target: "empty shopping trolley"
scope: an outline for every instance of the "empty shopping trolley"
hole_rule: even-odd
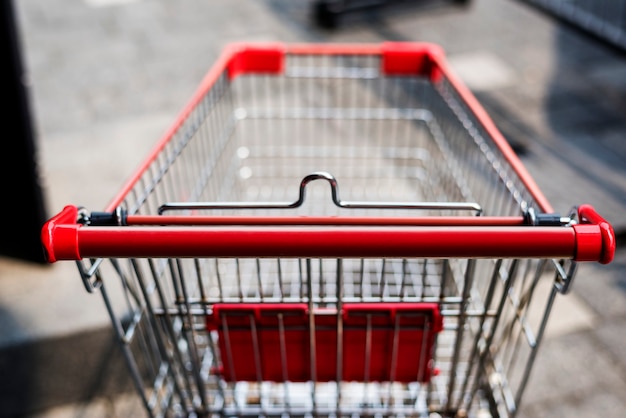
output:
[[[612,227],[587,204],[558,216],[476,99],[448,67],[442,50],[433,44],[387,43],[374,45],[236,44],[228,47],[163,139],[103,212],[69,205],[44,226],[42,238],[49,262],[75,260],[86,289],[102,294],[145,409],[150,416],[392,416],[396,417],[513,416],[518,409],[556,294],[568,292],[577,261],[611,262],[615,246]]]

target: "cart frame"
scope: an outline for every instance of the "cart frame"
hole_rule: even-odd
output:
[[[143,403],[150,416],[284,416],[346,416],[355,414],[409,416],[514,416],[519,406],[556,294],[568,292],[579,261],[611,262],[616,245],[612,226],[589,205],[581,205],[566,217],[555,214],[551,205],[477,100],[448,67],[442,49],[425,43],[384,43],[379,45],[233,44],[226,49],[171,128],[103,212],[91,212],[69,204],[42,228],[42,240],[48,261],[75,260],[87,291],[101,292]],[[340,123],[346,120],[355,127],[364,120],[402,122],[408,133],[418,125],[429,129],[424,150],[404,146],[390,157],[395,162],[415,158],[433,166],[403,165],[400,171],[424,182],[424,170],[439,167],[442,187],[447,191],[452,181],[455,198],[405,201],[353,199],[355,186],[347,188],[350,199],[341,199],[338,186],[346,184],[327,171],[316,171],[300,178],[297,200],[197,200],[193,186],[207,164],[196,169],[177,162],[201,152],[191,144],[205,136],[213,142],[213,124],[228,126],[250,119],[272,124],[272,116],[261,107],[231,107],[230,87],[246,80],[266,80],[269,85],[282,77],[334,84],[337,80],[388,79],[405,89],[404,81],[419,80],[418,88],[435,96],[433,110],[415,106],[404,110],[384,102],[370,112],[362,106],[342,107],[340,94],[333,111],[285,106],[277,110],[281,120],[306,120],[308,128],[319,121],[347,136]],[[305,197],[313,182],[329,184],[332,208],[302,215]],[[444,142],[450,136],[471,144],[459,154],[471,160],[460,169],[453,162],[436,160],[457,145]],[[248,147],[233,148],[237,162],[271,141],[267,137]],[[258,104],[291,92],[267,87]],[[487,180],[468,186],[465,177],[485,168]],[[385,133],[373,149],[387,153],[394,141]],[[297,137],[272,146],[272,159],[283,152]],[[469,201],[467,196],[480,196],[497,186],[498,196]],[[333,356],[319,348],[320,341],[330,338]],[[238,166],[237,175],[247,181],[253,169]],[[311,68],[289,64],[301,58],[315,63]],[[418,353],[413,364],[403,352],[408,347]],[[216,176],[213,171],[199,182],[203,188]],[[303,154],[288,154],[286,160],[305,161]],[[383,196],[396,178],[378,186]],[[403,357],[410,372],[404,375],[398,365]],[[351,363],[360,349],[364,347],[364,359]],[[330,157],[314,152],[318,163]],[[232,142],[236,135],[228,134],[222,145]],[[328,357],[326,368],[320,369],[320,359]],[[299,352],[294,363],[289,350]],[[306,92],[318,94],[311,83]],[[257,100],[246,93],[241,100]],[[341,60],[348,66],[331,67]]]

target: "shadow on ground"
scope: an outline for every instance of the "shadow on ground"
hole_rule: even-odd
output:
[[[0,417],[9,417],[28,416],[43,410],[61,405],[87,402],[97,398],[110,397],[133,391],[119,348],[113,338],[112,331],[108,329],[91,330],[74,335],[63,336],[23,343],[0,349],[0,356]],[[10,314],[0,308],[0,317],[4,326],[19,326],[12,321]]]

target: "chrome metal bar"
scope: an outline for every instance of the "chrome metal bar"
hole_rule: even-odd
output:
[[[259,342],[258,333],[255,320],[254,315],[250,314],[248,320],[249,318],[250,329],[252,341],[252,347],[254,359],[256,378],[259,383],[263,381],[262,367],[261,362],[260,344]]]
[[[503,259],[498,259],[494,264],[492,274],[489,282],[489,286],[483,303],[485,308],[483,315],[480,316],[480,321],[472,346],[472,352],[468,358],[469,366],[466,373],[461,391],[462,394],[471,393],[477,388],[473,387],[468,390],[471,373],[478,364],[479,355],[484,351],[489,350],[489,346],[484,344],[480,344],[482,339],[485,338],[485,334],[483,331],[487,317],[488,319],[488,309],[491,305],[499,275],[499,271],[502,265]],[[461,409],[465,409],[469,408],[469,404],[465,398],[460,398],[458,408]],[[490,338],[492,336],[487,334],[486,338]],[[481,373],[479,369],[478,374]]]
[[[472,386],[474,389],[469,398],[469,404],[471,404],[477,393],[480,379],[483,375],[482,371],[486,370],[486,364],[491,361],[493,361],[490,350],[492,346],[500,321],[502,318],[506,302],[509,296],[510,290],[514,283],[516,276],[516,271],[518,267],[519,260],[512,260],[504,281],[502,292],[498,306],[497,312],[491,325],[487,340],[485,344],[485,349],[482,353],[479,360],[478,367],[479,373],[477,373],[474,382]]]
[[[309,334],[310,369],[310,373],[312,385],[311,400],[313,413],[317,412],[316,392],[317,380],[317,349],[316,330],[312,292],[310,285],[308,288],[308,312]]]
[[[244,299],[243,289],[242,284],[241,276],[240,261],[237,257],[235,260],[236,270],[236,276],[237,290],[240,301],[243,301]]]
[[[223,209],[292,209],[300,207],[305,202],[306,186],[314,180],[325,180],[330,184],[332,201],[337,207],[347,209],[407,209],[430,210],[453,210],[457,211],[464,210],[473,211],[479,214],[483,211],[478,203],[452,202],[377,202],[355,201],[344,201],[339,198],[339,188],[337,180],[332,174],[325,172],[317,172],[308,175],[302,179],[299,189],[299,198],[293,202],[172,202],[161,205],[158,210],[159,214],[175,210],[200,210]]]
[[[337,303],[337,347],[336,345],[337,363],[336,377],[337,387],[337,412],[341,415],[341,408],[342,392],[340,383],[343,379],[343,358],[344,354],[343,339],[343,287],[342,259],[337,259],[336,279]]]
[[[174,328],[174,318],[167,310],[164,314],[164,319],[163,324],[166,334],[170,341],[170,345],[175,361],[179,367],[185,364],[181,350],[181,349],[178,343],[178,335]],[[168,302],[166,301],[166,297],[161,285],[160,275],[157,271],[154,260],[150,259],[148,262],[155,286],[156,291],[162,308],[168,307]],[[187,393],[191,393],[191,382],[187,379],[183,379]],[[186,400],[184,396],[181,396],[181,402],[185,402]],[[178,315],[180,311],[176,310],[174,314]],[[185,371],[178,370],[175,372],[180,373]],[[155,310],[155,314],[157,314],[156,309]]]
[[[456,383],[457,374],[456,373],[457,368],[461,354],[461,350],[465,328],[464,324],[466,319],[465,311],[469,303],[469,296],[473,283],[476,260],[470,259],[467,262],[462,296],[463,298],[463,302],[461,308],[461,312],[458,319],[458,326],[457,333],[454,345],[454,350],[452,360],[451,372],[449,378],[448,387],[447,410],[451,411],[454,403],[453,395]]]
[[[218,259],[214,259],[215,265],[215,276],[217,281],[219,296],[218,301],[222,302],[223,300],[224,302],[224,295],[221,276],[220,274],[219,263]]]
[[[430,319],[426,319],[423,331],[422,330],[421,351],[419,357],[417,380],[418,382],[422,382],[424,380],[425,372],[426,372],[425,367],[429,367],[426,363],[427,350],[429,349],[427,342],[427,338],[430,334],[431,324]]]
[[[387,260],[383,258],[378,285],[380,301],[384,299],[385,290],[386,278],[387,271],[386,270]]]
[[[150,418],[155,417],[153,408],[151,406],[146,396],[146,393],[144,389],[143,380],[134,356],[129,345],[123,341],[123,327],[116,315],[110,299],[104,286],[100,286],[100,290],[103,300],[112,322],[113,329],[117,338],[121,343],[121,349],[135,387],[147,414]]]
[[[365,383],[369,382],[370,378],[370,370],[372,350],[372,319],[371,314],[366,314],[366,330],[365,351],[365,355],[364,360],[365,364],[363,365],[364,369],[364,381]],[[392,374],[394,369],[392,366],[391,370]],[[393,359],[392,364],[393,366]]]
[[[91,266],[88,268],[85,267],[85,260],[76,261],[76,264],[83,282],[83,284],[88,293],[94,293],[102,286],[102,282],[97,278],[95,274],[102,263],[105,260],[101,258],[95,260],[91,260]],[[90,279],[95,278],[95,281]]]
[[[232,345],[230,339],[230,334],[227,319],[225,315],[224,315],[219,318],[222,326],[222,337],[224,340],[224,345],[226,349],[226,353],[222,353],[222,358],[226,357],[226,363],[227,363],[232,376],[232,381],[236,381],[236,375],[234,363],[234,359],[232,355]]]
[[[391,360],[390,375],[389,379],[391,382],[395,381],[396,372],[399,362],[398,354],[399,350],[400,315],[396,315],[394,319],[393,337],[392,342]],[[417,360],[421,362],[421,359]]]
[[[259,259],[255,259],[256,264],[257,278],[257,282],[259,293],[259,295],[262,302],[264,298],[263,284],[261,272],[261,264]]]
[[[515,396],[515,404],[519,406],[524,392],[526,388],[532,367],[536,358],[539,346],[543,338],[547,324],[555,299],[558,289],[552,288],[539,328],[535,344],[532,348],[530,356],[524,368],[523,376],[522,377]]]
[[[191,371],[198,391],[198,395],[201,402],[201,409],[207,409],[209,404],[206,397],[206,390],[203,378],[200,374],[200,367],[201,361],[199,357],[199,352],[197,342],[197,335],[193,327],[193,318],[190,312],[190,307],[184,271],[182,267],[181,260],[176,260],[176,269],[172,271],[174,282],[177,276],[180,282],[180,286],[185,307],[185,315],[184,317],[187,321],[187,327],[183,326],[183,334],[187,342],[189,348],[190,362],[192,370]]]
[[[280,357],[282,376],[285,395],[285,407],[288,413],[291,406],[291,402],[290,398],[289,391],[287,368],[287,352],[285,334],[285,329],[284,322],[282,314],[278,314],[279,331]]]

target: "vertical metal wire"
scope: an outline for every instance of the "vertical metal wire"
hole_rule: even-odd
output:
[[[419,357],[417,380],[419,382],[423,382],[426,371],[425,368],[429,366],[426,362],[428,346],[428,337],[430,334],[431,326],[429,317],[425,319],[424,327],[421,332],[422,338],[420,345],[421,349]]]
[[[372,347],[372,318],[371,314],[366,314],[366,326],[365,347],[364,366],[363,364],[364,376],[364,383],[368,383],[370,379],[370,371]]]
[[[499,259],[494,263],[488,289],[483,304],[483,309],[479,324],[477,328],[476,334],[472,344],[472,350],[468,360],[469,365],[462,386],[458,409],[468,409],[470,405],[467,403],[466,394],[471,393],[477,388],[468,388],[472,373],[478,365],[478,357],[481,352],[481,340],[485,337],[484,328],[495,291],[496,285],[498,283],[499,271],[502,265],[503,260]],[[489,344],[482,347],[482,353],[490,349]],[[486,338],[491,338],[491,334],[487,334]],[[478,369],[477,373],[478,375],[482,372]]]
[[[261,273],[261,264],[260,259],[256,259],[255,262],[256,266],[257,278],[257,283],[261,302],[263,302],[264,298],[263,281],[262,279],[263,277]]]
[[[187,343],[190,348],[189,352],[192,368],[192,372],[198,392],[201,403],[204,408],[208,408],[208,402],[206,396],[206,391],[204,381],[200,373],[201,368],[200,366],[201,362],[199,356],[199,352],[196,340],[196,332],[193,325],[193,317],[191,311],[190,300],[186,285],[182,267],[180,260],[176,260],[176,273],[172,271],[173,276],[177,275],[180,282],[180,287],[182,291],[183,303],[179,304],[179,306],[185,305],[184,317],[182,316],[183,312],[179,310],[182,319],[186,318],[187,322],[187,329],[182,331]]]
[[[249,313],[248,317],[250,326],[250,330],[252,341],[252,346],[255,368],[255,372],[257,380],[259,383],[263,381],[262,367],[261,360],[261,346],[259,341],[258,332],[254,315]]]
[[[343,377],[343,360],[344,352],[343,341],[344,337],[343,320],[343,288],[342,259],[336,259],[336,274],[337,310],[337,344],[336,348],[337,360],[337,366],[336,375],[337,381],[336,385],[337,389],[337,401],[336,406],[337,414],[341,414],[342,391],[341,384]]]
[[[106,289],[105,286],[101,286],[100,291],[105,305],[110,317],[112,320],[112,326],[118,340],[118,341],[122,342],[121,349],[135,387],[148,416],[151,418],[155,417],[155,413],[146,396],[142,378],[134,355],[129,345],[125,340],[123,336],[124,334],[123,327],[116,315]]]
[[[241,275],[240,261],[237,257],[234,261],[235,261],[236,275],[236,279],[237,291],[239,299],[242,303],[244,301],[244,297],[242,284]]]
[[[529,328],[526,315],[531,304],[535,289],[541,277],[543,267],[534,269],[535,273],[532,278],[529,289],[524,290],[525,279],[520,280],[520,289],[518,299],[518,306],[516,307],[515,318],[519,330],[514,339],[511,335],[509,339],[509,356],[507,351],[503,350],[502,361],[503,365],[506,358],[509,357],[508,366],[504,366],[508,372],[509,378],[512,377],[513,366],[517,363],[517,358],[520,350],[526,340],[531,348],[535,343],[534,336],[530,335],[533,332]],[[521,274],[521,277],[526,278],[529,274],[528,270],[532,268],[531,260],[526,260],[527,270]],[[545,266],[545,259],[539,262]]]
[[[326,302],[327,296],[325,290],[324,277],[323,260],[320,258],[318,261],[319,276],[318,277],[318,289],[317,296],[319,297],[320,303],[320,304],[324,304],[325,300]]]
[[[138,292],[131,279],[132,275],[127,275],[121,267],[117,260],[113,259],[111,262],[121,282],[124,292],[126,304],[126,312],[130,314],[129,322],[126,326],[124,337],[124,344],[130,345],[132,343],[138,345],[143,357],[144,370],[150,375],[158,378],[162,363],[160,354],[156,345],[154,331],[148,327],[144,330],[141,325],[147,314],[145,303],[141,298],[143,296]],[[153,399],[157,392],[157,388],[153,388]]]
[[[215,275],[217,282],[218,291],[219,297],[219,301],[222,302],[224,301],[224,294],[222,285],[222,281],[220,271],[220,264],[218,259],[214,259],[214,265]]]
[[[198,282],[198,286],[200,294],[200,301],[203,308],[204,316],[208,317],[210,314],[208,299],[205,289],[205,286],[202,280],[203,276],[200,259],[194,259],[195,270]],[[205,337],[211,356],[211,365],[213,368],[217,368],[218,351],[215,346],[213,339],[208,333]],[[222,388],[219,384],[217,389],[221,399],[225,398],[224,397]],[[210,411],[210,402],[208,405]]]
[[[472,386],[474,389],[471,394],[469,400],[469,404],[471,404],[477,393],[480,379],[484,376],[483,374],[487,364],[491,359],[491,354],[490,350],[494,341],[499,324],[502,317],[505,306],[508,299],[510,290],[514,283],[516,276],[516,271],[518,267],[518,260],[512,260],[505,278],[504,279],[503,287],[498,307],[491,326],[486,343],[478,364],[478,373],[476,374],[474,382]]]
[[[539,347],[544,335],[547,324],[555,299],[558,290],[553,286],[548,299],[544,312],[541,323],[538,330],[535,344],[531,348],[531,352],[529,358],[524,367],[524,371],[516,394],[515,395],[515,404],[519,405],[528,382],[530,375]]]
[[[144,275],[137,260],[131,259],[132,264],[143,295],[143,299],[146,305],[147,314],[147,319],[150,323],[158,349],[160,355],[161,361],[168,362],[168,373],[174,386],[174,389],[180,398],[183,408],[188,410],[190,406],[186,404],[187,400],[182,390],[176,377],[175,366],[176,362],[182,365],[182,358],[177,348],[173,349],[177,358],[170,356],[166,347],[164,336],[162,334],[161,328],[157,322],[157,317],[154,309],[152,305],[151,298],[148,292]]]
[[[308,299],[308,313],[309,335],[310,368],[310,374],[312,383],[311,394],[313,413],[316,414],[317,410],[316,394],[317,384],[317,351],[316,328],[313,299],[312,287],[309,281],[307,289]]]
[[[446,410],[451,411],[454,402],[453,395],[456,383],[456,372],[459,362],[461,354],[461,350],[465,328],[465,323],[467,316],[467,310],[469,307],[469,298],[473,283],[476,260],[470,258],[467,262],[462,296],[462,300],[459,307],[460,312],[458,317],[457,334],[455,340],[454,349],[448,386],[448,394]]]
[[[230,333],[227,320],[225,315],[222,315],[220,319],[221,324],[222,328],[222,337],[224,340],[224,345],[226,352],[222,354],[222,361],[226,356],[226,362],[231,373],[231,379],[233,395],[233,401],[237,410],[241,413],[241,406],[240,406],[237,398],[234,393],[236,386],[237,379],[235,369],[231,339],[230,338]]]
[[[405,298],[406,294],[405,293],[405,289],[407,278],[411,275],[408,271],[409,267],[408,266],[408,260],[403,258],[402,263],[401,283],[398,295],[401,300]]]
[[[378,289],[379,293],[378,297],[382,302],[383,298],[385,289],[385,284],[387,260],[386,259],[382,259],[381,263],[380,278],[379,276]]]
[[[394,321],[393,333],[391,354],[390,373],[389,381],[393,383],[396,379],[397,368],[399,363],[398,355],[399,349],[399,343],[400,321],[400,315],[396,314]]]
[[[305,269],[308,264],[305,259],[298,259],[298,273],[299,285],[297,289],[299,300],[306,300],[310,303],[312,303],[312,290],[310,281],[305,282],[305,278],[303,270],[303,262],[305,265]],[[310,271],[307,267],[307,272]]]
[[[285,333],[285,328],[283,318],[283,314],[277,314],[278,324],[280,352],[279,351],[282,374],[282,382],[284,389],[285,400],[285,404],[286,412],[289,413],[291,406],[291,400],[289,392],[288,364],[287,359],[287,351]]]
[[[218,82],[216,86],[211,91],[215,91],[218,93],[209,93],[208,98],[211,110],[208,114],[206,138],[206,154],[206,159],[207,171],[211,177],[215,169],[215,156],[220,155],[216,152],[218,145],[218,138],[223,130],[224,118],[222,114],[224,107],[218,97],[221,97],[220,92],[223,82]],[[205,196],[209,199],[217,199],[216,182],[208,181],[205,190]],[[232,99],[235,93],[231,87],[223,100]]]
[[[159,299],[158,299],[163,310],[163,325],[170,342],[174,357],[182,372],[184,369],[185,362],[178,341],[178,336],[173,327],[173,319],[167,309],[170,305],[162,288],[161,284],[160,277],[154,264],[154,260],[149,258],[148,262],[154,282],[155,289]],[[190,395],[191,392],[191,384],[188,379],[184,379],[185,388]]]

